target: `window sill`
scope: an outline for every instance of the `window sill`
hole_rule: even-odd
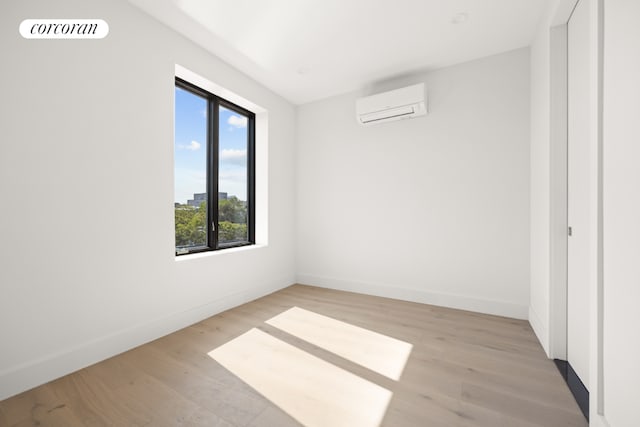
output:
[[[254,244],[245,246],[235,247],[213,251],[209,251],[183,255],[175,256],[175,261],[179,262],[197,259],[210,257],[214,257],[242,252],[257,250],[268,247],[264,244]]]

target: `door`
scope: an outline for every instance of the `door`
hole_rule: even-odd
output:
[[[568,216],[568,224],[571,230],[568,239],[567,290],[567,360],[587,389],[589,388],[589,295],[590,279],[589,275],[590,245],[590,190],[590,93],[589,0],[579,0],[568,23]]]

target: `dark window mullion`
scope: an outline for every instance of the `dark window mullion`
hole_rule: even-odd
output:
[[[218,216],[219,196],[219,109],[219,100],[213,96],[210,100],[211,119],[208,121],[211,128],[209,143],[211,153],[209,157],[211,164],[208,173],[208,179],[212,190],[209,196],[210,203],[210,207],[209,211],[211,220],[211,235],[210,244],[212,249],[218,249],[219,235],[219,220]]]
[[[207,231],[206,238],[196,247],[189,248],[189,253],[194,253],[255,244],[255,114],[181,79],[176,77],[176,86],[203,98],[207,100],[206,143],[206,175],[207,181],[206,186],[207,196],[206,227]],[[220,107],[226,108],[243,116],[247,117],[247,198],[246,202],[247,224],[247,241],[238,241],[220,242],[218,226],[219,228],[220,156]],[[176,251],[176,255],[181,255],[185,253]]]
[[[255,243],[255,115],[249,113],[248,118],[247,147],[247,202],[248,236],[247,236],[250,243]]]
[[[216,210],[214,206],[217,202],[217,197],[214,196],[216,189],[216,183],[212,178],[212,174],[215,168],[216,162],[215,157],[214,140],[216,132],[214,121],[215,121],[215,104],[209,95],[207,109],[207,139],[206,143],[207,155],[207,220],[208,226],[207,237],[208,247],[212,249],[216,249],[217,235],[217,222],[215,216]]]

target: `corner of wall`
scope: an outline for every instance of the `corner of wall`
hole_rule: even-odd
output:
[[[197,307],[125,329],[40,358],[0,372],[0,400],[3,400],[44,383],[63,376],[150,341],[171,333],[226,310],[243,304],[277,291],[292,284],[291,278],[283,278],[258,287],[232,294]]]
[[[547,357],[551,358],[551,355],[549,343],[549,331],[547,325],[538,315],[535,311],[531,305],[528,311],[528,319],[531,326],[542,347],[546,353]]]
[[[479,298],[410,288],[400,287],[393,285],[378,283],[369,283],[312,275],[297,275],[297,283],[344,291],[414,302],[492,315],[521,319],[527,319],[527,306],[512,302]]]

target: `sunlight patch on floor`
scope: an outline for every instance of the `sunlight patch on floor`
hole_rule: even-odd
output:
[[[392,395],[390,391],[282,341],[264,332],[254,328],[208,353],[212,358],[305,426],[310,427],[330,426],[335,427],[378,427],[381,423]]]
[[[264,322],[348,360],[394,380],[399,380],[403,371],[412,349],[412,344],[322,315],[298,307],[294,307]]]

